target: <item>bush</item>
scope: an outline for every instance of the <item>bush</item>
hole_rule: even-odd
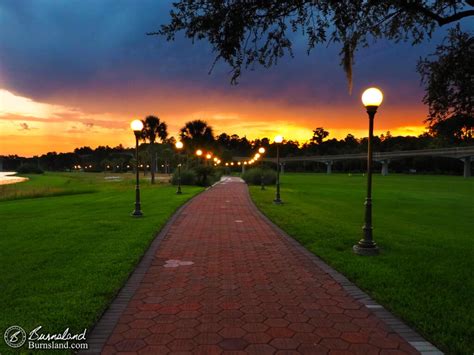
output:
[[[246,170],[244,174],[242,174],[242,179],[248,184],[257,185],[261,184],[262,173],[263,174],[263,178],[265,185],[270,185],[276,183],[276,173],[274,170],[268,169],[256,168]]]
[[[23,174],[43,174],[44,172],[42,169],[35,164],[31,163],[25,163],[21,165],[20,165],[18,169],[17,170],[18,173]]]
[[[181,170],[181,184],[184,185],[195,185],[197,181],[197,175],[195,171],[193,170]],[[172,184],[177,186],[178,182],[178,171],[176,170],[173,175],[172,178]]]
[[[200,186],[207,186],[211,185],[216,181],[216,177],[214,175],[214,169],[213,167],[204,165],[201,165],[194,168],[196,172],[197,178],[197,184]]]

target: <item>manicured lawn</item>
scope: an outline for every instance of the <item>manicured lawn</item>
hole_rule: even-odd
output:
[[[259,208],[281,227],[311,251],[323,259],[369,293],[378,301],[415,328],[424,336],[448,353],[470,354],[474,353],[474,283],[473,279],[474,261],[474,179],[465,179],[461,177],[392,175],[384,177],[379,175],[374,177],[374,238],[382,249],[381,255],[374,257],[361,257],[352,253],[352,246],[362,237],[362,232],[366,179],[361,175],[285,174],[282,178],[282,206],[271,204],[275,191],[273,187],[261,192],[259,187],[251,187],[251,196]]]
[[[122,181],[106,181],[103,174],[55,174],[49,173],[42,176],[31,176],[31,181],[3,187],[0,191],[0,329],[3,339],[3,332],[9,325],[21,325],[27,332],[40,325],[48,332],[63,332],[66,327],[78,332],[93,325],[127,278],[155,235],[178,207],[202,189],[197,187],[183,187],[184,195],[175,195],[175,187],[165,184],[152,186],[146,181],[142,189],[142,206],[145,216],[140,219],[132,218],[130,214],[134,206],[134,188],[132,175],[115,174],[126,178]],[[9,352],[2,338],[0,342],[0,354]]]

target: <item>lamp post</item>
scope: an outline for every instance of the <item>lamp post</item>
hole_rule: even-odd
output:
[[[140,196],[139,181],[139,174],[138,157],[138,153],[139,141],[143,127],[143,122],[140,120],[135,120],[131,122],[131,127],[135,135],[136,141],[135,157],[136,161],[136,189],[135,209],[131,216],[137,217],[141,217],[143,214],[141,210]]]
[[[261,190],[265,190],[264,176],[263,165],[263,161],[262,159],[261,168]],[[260,147],[258,151],[260,155],[263,155],[265,153],[265,149],[264,147]]]
[[[179,142],[176,142],[175,146],[178,151],[178,183],[177,194],[182,194],[181,187],[181,170],[180,155],[180,151],[183,147],[184,145],[181,141],[177,141]]]
[[[353,250],[356,254],[363,255],[375,255],[379,253],[379,249],[373,239],[372,233],[373,229],[372,224],[372,171],[373,153],[372,148],[373,132],[374,118],[377,110],[383,100],[383,94],[378,88],[370,88],[365,90],[362,96],[362,101],[367,111],[369,119],[368,155],[367,156],[367,196],[365,202],[365,223],[363,227],[363,238],[357,244],[353,246]]]
[[[284,138],[280,135],[279,135],[275,137],[274,142],[276,143],[277,151],[277,170],[276,189],[276,196],[274,200],[275,205],[276,204],[281,204],[282,202],[281,198],[280,197],[280,163],[279,146],[282,142]]]

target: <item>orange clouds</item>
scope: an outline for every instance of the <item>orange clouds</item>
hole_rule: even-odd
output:
[[[117,95],[113,97],[102,95],[98,92],[78,97],[53,97],[50,102],[40,102],[0,89],[0,154],[17,154],[27,156],[42,154],[51,151],[72,151],[75,147],[104,145],[115,146],[119,144],[132,147],[134,139],[129,129],[129,123],[132,119],[144,117],[149,114],[155,114],[168,123],[170,135],[177,136],[179,128],[187,121],[194,119],[203,119],[213,126],[216,134],[224,132],[246,136],[250,139],[265,137],[271,138],[277,134],[283,135],[286,139],[304,142],[311,138],[313,128],[322,127],[331,132],[329,138],[342,138],[351,133],[358,137],[366,136],[367,128],[367,117],[358,97],[348,97],[347,104],[338,106],[320,103],[313,105],[295,105],[282,100],[261,99],[218,93],[200,93],[191,89],[173,88],[156,88],[148,94],[137,94]],[[389,95],[376,116],[375,127],[376,134],[384,133],[389,130],[395,135],[419,135],[424,131],[423,118],[426,111],[422,105],[405,106],[402,110],[391,103]]]

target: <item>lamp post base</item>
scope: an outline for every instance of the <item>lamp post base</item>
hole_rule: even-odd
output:
[[[284,202],[280,199],[278,198],[273,200],[274,204],[281,204]]]
[[[134,210],[131,214],[132,217],[142,217],[143,215],[142,211],[138,209]]]
[[[176,193],[177,194],[179,195],[182,194],[182,193],[181,189],[178,189]]]
[[[378,255],[380,251],[377,245],[376,246],[375,243],[371,246],[364,246],[360,244],[357,244],[353,246],[353,252],[356,254],[364,256],[369,256]]]

